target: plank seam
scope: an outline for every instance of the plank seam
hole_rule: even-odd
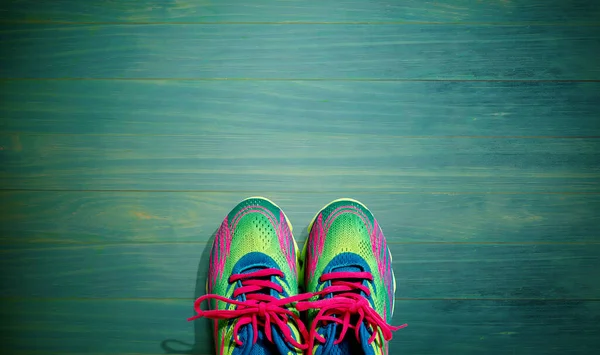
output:
[[[165,78],[156,77],[148,78],[139,77],[137,78],[126,78],[110,77],[104,78],[82,77],[73,77],[69,78],[63,77],[33,78],[17,77],[12,78],[0,78],[0,82],[15,81],[264,81],[287,82],[391,82],[455,82],[510,83],[599,83],[600,79],[465,79],[451,78],[429,79],[399,78],[221,78],[211,77]]]
[[[226,26],[233,25],[376,25],[418,26],[423,25],[460,26],[497,26],[501,27],[514,26],[536,26],[569,27],[595,27],[600,26],[600,22],[572,22],[568,23],[560,22],[537,22],[533,21],[515,22],[486,22],[466,21],[460,22],[420,21],[223,21],[219,22],[201,21],[132,21],[128,22],[120,21],[70,21],[48,20],[1,20],[0,24],[11,25],[95,25],[114,26],[177,25],[213,25],[218,26],[222,25]]]
[[[340,195],[348,194],[379,195],[383,194],[404,195],[599,195],[600,191],[534,191],[530,192],[508,191],[497,191],[481,192],[439,191],[426,192],[412,191],[376,191],[354,190],[345,190],[337,192],[328,190],[282,190],[280,191],[269,191],[270,194],[313,194],[334,193]],[[9,189],[4,189],[0,188],[0,193],[27,192],[65,192],[80,193],[84,192],[105,193],[196,193],[247,194],[256,194],[258,190],[196,190],[192,189],[188,190],[152,189],[145,190],[143,189],[44,189],[40,188],[30,189],[25,188]]]
[[[321,134],[330,138],[345,138],[354,136],[380,138],[403,139],[433,139],[437,140],[442,139],[599,139],[600,136],[591,135],[589,136],[562,136],[558,135],[554,136],[550,135],[546,136],[520,136],[516,135],[512,136],[478,135],[434,135],[430,136],[416,135],[399,135],[369,134],[358,133],[356,134]],[[83,136],[104,137],[204,137],[208,135],[204,134],[182,134],[138,133],[60,133],[17,131],[0,131],[0,135],[16,135],[39,136],[64,136],[68,137],[72,136],[77,137]],[[321,135],[317,133],[311,136]]]

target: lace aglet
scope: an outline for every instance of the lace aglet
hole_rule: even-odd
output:
[[[403,324],[399,326],[393,326],[392,329],[394,330],[398,330],[404,328],[405,328],[409,325],[406,323],[404,324]]]

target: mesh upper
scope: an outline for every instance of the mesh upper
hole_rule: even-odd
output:
[[[234,270],[239,273],[241,262],[247,271],[256,270],[256,267],[273,267],[283,271],[285,282],[279,282],[287,295],[294,295],[298,293],[298,265],[296,248],[290,228],[283,212],[276,206],[269,201],[259,198],[254,198],[241,201],[227,216],[216,233],[209,263],[209,274],[207,286],[207,292],[231,298],[235,289],[228,281]],[[227,320],[220,320],[218,324],[218,331],[215,337],[216,348],[220,349],[222,343],[224,348],[224,354],[235,354],[239,350],[232,341],[233,337],[233,323],[229,324]],[[218,302],[218,309],[232,309],[236,306],[229,305],[223,302]],[[291,327],[296,339],[300,339],[296,327]],[[260,349],[259,345],[254,351],[268,353],[268,349]],[[216,307],[213,302],[210,308]],[[258,254],[262,257],[252,257]],[[265,264],[264,260],[270,261]]]
[[[328,283],[319,283],[319,277],[325,272],[331,272],[331,265],[352,267],[358,258],[362,260],[362,264],[369,268],[374,278],[373,283],[368,285],[371,291],[371,301],[376,311],[386,320],[390,320],[392,316],[394,297],[394,289],[393,273],[389,251],[386,241],[376,220],[370,211],[360,203],[349,200],[334,201],[324,208],[316,217],[311,227],[306,247],[305,264],[305,286],[307,292],[315,292],[327,287]],[[309,323],[319,310],[310,310],[308,313]]]

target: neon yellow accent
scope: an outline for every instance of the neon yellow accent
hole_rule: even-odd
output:
[[[361,206],[365,209],[370,212],[370,210],[362,203],[361,202],[351,198],[339,198],[328,203],[321,208],[314,216],[309,224],[308,229],[307,227],[309,237],[314,223],[319,214],[324,210],[330,205],[334,203],[342,201],[346,201],[353,202]],[[304,266],[305,264],[306,256],[308,241],[309,240],[305,241],[305,242],[301,256],[303,263]],[[301,274],[304,275],[304,273]]]
[[[303,285],[304,278],[303,265],[301,266],[299,262],[299,257],[300,257],[298,245],[293,233],[293,227],[288,217],[285,212],[281,207],[271,200],[265,197],[259,196],[255,196],[244,199],[240,203],[247,200],[252,199],[261,199],[266,201],[272,204],[276,207],[283,212],[285,218],[289,228],[290,232],[292,235],[292,239],[294,244],[295,250],[296,259],[298,274],[297,276],[299,285]]]
[[[342,201],[346,201],[353,202],[361,206],[368,211],[371,212],[363,203],[354,199],[348,198],[342,198],[331,201],[320,209],[315,215],[311,221],[308,228],[308,230],[309,234],[315,221],[318,215],[331,204]]]
[[[357,200],[350,198],[340,198],[332,201],[323,206],[314,216],[309,224],[308,229],[308,235],[310,236],[311,231],[314,223],[319,214],[324,210],[330,205],[337,202],[343,201],[347,201],[355,203],[361,206],[366,210],[373,214],[368,207],[367,207],[361,202]],[[306,255],[308,240],[305,243],[301,256],[304,265],[305,265]],[[395,274],[392,266],[392,272],[394,295],[397,289]],[[388,247],[388,253],[390,257],[390,263],[394,264],[393,263],[393,258],[391,252]],[[394,311],[395,303],[392,299],[392,314]],[[304,277],[302,277],[302,281],[304,281]],[[304,285],[304,282],[300,283]],[[301,274],[304,275],[304,272]]]
[[[239,202],[238,201],[238,205],[243,202],[252,199],[259,199],[264,200],[270,203],[276,207],[283,212],[287,224],[292,235],[292,239],[294,243],[295,250],[297,258],[298,259],[299,249],[297,242],[293,234],[293,227],[290,220],[281,207],[271,200],[265,197],[259,196],[253,196],[244,199]],[[205,293],[208,293],[208,278],[205,284]],[[214,246],[215,241],[214,239],[211,247],[211,251]],[[302,281],[304,274],[302,271]],[[296,269],[300,270],[300,266]],[[298,261],[297,259],[297,265]]]
[[[260,196],[252,196],[254,197],[249,197],[239,202],[238,204],[251,199],[261,199],[266,201],[272,204],[280,210],[282,211],[286,219],[286,221],[290,230],[290,232],[293,232],[293,228],[291,223],[289,219],[281,207],[279,206],[271,200],[267,198]],[[294,242],[296,243],[295,240],[294,238]],[[296,244],[296,248],[297,250],[297,246]]]

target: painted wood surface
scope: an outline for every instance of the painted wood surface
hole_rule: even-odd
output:
[[[6,189],[147,190],[292,191],[299,192],[331,191],[420,192],[598,192],[599,166],[595,165],[599,144],[597,139],[515,139],[397,138],[392,136],[330,135],[298,132],[271,134],[233,133],[229,128],[217,133],[198,132],[192,136],[51,135],[0,135],[4,168],[10,173],[0,177],[0,182]]]
[[[598,106],[600,99],[600,82],[447,82],[433,81],[425,82],[321,81],[317,82],[295,81],[178,81],[174,80],[80,81],[39,81],[0,81],[1,114],[0,131],[4,133],[101,134],[133,135],[264,134],[296,133],[342,135],[346,134],[409,137],[600,137]]]
[[[600,270],[596,267],[600,262],[600,244],[525,245],[421,244],[397,244],[393,234],[389,244],[398,284],[396,298],[404,299],[596,299],[600,291]],[[149,245],[141,244],[94,246],[59,246],[52,248],[6,250],[2,254],[1,267],[9,273],[3,276],[0,297],[86,298],[192,298],[196,289],[205,287],[210,243],[158,243]]]
[[[0,45],[4,48],[4,55],[0,56],[0,78],[135,78],[242,79],[265,78],[270,79],[409,80],[600,80],[600,32],[589,26],[534,26],[430,25],[410,26],[388,25],[79,25],[5,25],[0,25]]]
[[[599,23],[600,5],[597,1],[581,0],[566,1],[562,0],[444,0],[430,1],[408,0],[399,1],[393,0],[370,1],[352,0],[339,1],[333,0],[288,0],[282,1],[260,0],[247,1],[237,0],[124,0],[117,1],[97,0],[82,1],[72,0],[37,1],[33,0],[4,0],[0,6],[4,21],[15,21],[36,23],[51,21],[73,23],[81,22],[92,23],[102,22],[117,23],[153,23],[157,22],[190,23],[206,22],[211,23],[244,22],[259,23],[287,22],[326,23],[346,22],[371,23],[418,23],[423,22],[446,23],[519,23],[523,22],[563,24],[568,23]]]
[[[101,247],[105,245],[157,243],[207,243],[230,209],[244,197],[240,193],[204,192],[153,192],[26,191],[22,192],[0,192],[0,198],[3,202],[0,220],[3,232],[0,241],[3,248],[75,247],[89,245]],[[422,193],[394,194],[386,193],[376,194],[363,192],[347,195],[365,203],[375,214],[391,243],[414,244],[424,243],[527,244],[598,243],[600,194],[581,194],[547,193],[487,194],[457,193],[435,194]],[[316,212],[323,206],[341,196],[336,193],[296,193],[253,191],[252,195],[264,195],[274,200],[283,208],[293,224],[295,237],[302,244],[306,239],[306,229]]]
[[[194,298],[203,293],[210,239],[226,213],[244,196],[265,195],[279,203],[291,218],[300,244],[306,240],[306,226],[319,207],[336,198],[349,195],[366,203],[379,218],[392,250],[399,289],[394,324],[409,323],[391,342],[391,354],[590,354],[600,348],[600,220],[599,207],[600,67],[600,2],[583,0],[437,1],[313,1],[229,0],[57,1],[7,0],[0,3],[0,283],[0,347],[9,354],[211,354],[210,329],[204,321],[188,323]]]

